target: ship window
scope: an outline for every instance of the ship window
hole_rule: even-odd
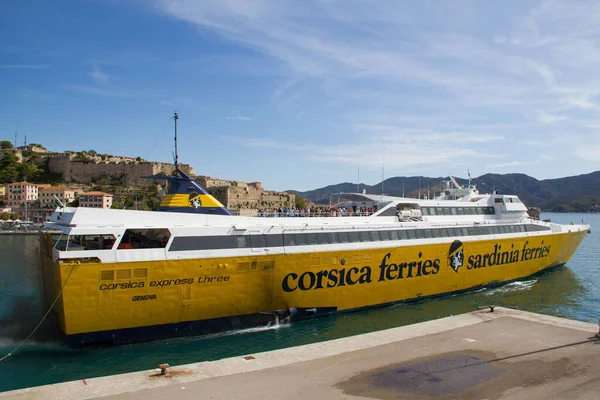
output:
[[[490,215],[494,215],[495,213],[495,208],[493,207],[488,207],[488,212]]]
[[[283,246],[283,239],[282,235],[278,234],[274,234],[270,235],[266,235],[266,247],[279,247]]]
[[[380,231],[379,233],[381,240],[385,241],[390,240],[390,232],[388,231]]]
[[[340,243],[347,243],[350,241],[348,232],[338,232],[337,236]]]
[[[422,207],[421,210],[422,210],[422,214],[425,216],[431,215],[430,214],[430,208],[428,207]]]
[[[503,198],[495,198],[495,203],[504,203],[504,202]]]
[[[359,241],[359,237],[358,232],[350,232],[349,234],[350,242],[357,242]]]
[[[468,229],[469,235],[477,235],[477,231],[475,227],[469,227]]]
[[[457,209],[456,207],[456,214],[459,215],[463,215],[464,213],[464,211],[462,207],[458,207]]]
[[[476,213],[479,215],[483,214],[483,209],[480,207],[476,207]]]
[[[425,238],[432,238],[433,236],[432,231],[430,229],[426,229],[425,231],[424,229],[424,234]]]
[[[391,240],[398,240],[399,238],[399,232],[397,231],[390,231],[390,234]],[[399,231],[402,232],[404,231]],[[406,238],[405,236],[404,239]]]
[[[99,235],[70,235],[68,238],[68,243],[65,243],[66,247],[65,250],[71,251],[90,250],[108,250],[112,249],[116,240],[113,235]],[[58,244],[61,244],[62,247],[62,243],[57,243],[57,249],[61,250],[63,248],[58,248]]]
[[[434,210],[436,210],[436,215],[443,215],[443,212],[441,207],[438,207]]]
[[[254,235],[249,235],[252,248],[259,248],[266,247],[266,244],[265,235],[259,234],[252,234]]]
[[[381,240],[378,231],[372,231],[368,234],[370,235],[370,240],[373,241],[379,241]]]
[[[170,236],[170,231],[167,229],[127,229],[125,232],[117,249],[135,249],[158,248],[165,248]]]
[[[337,233],[333,232],[326,234],[328,239],[328,243],[338,243],[338,238]]]
[[[462,234],[462,232],[460,228],[454,228],[454,235],[457,236],[461,236]]]
[[[509,228],[511,233],[515,233],[516,230],[514,225],[511,225]]]
[[[186,237],[175,237],[168,251],[182,251],[205,250],[211,250],[231,248],[235,248],[238,244],[237,239],[240,237],[225,236],[190,236]],[[134,245],[134,248],[141,248]],[[120,244],[118,248],[122,248]]]
[[[332,242],[329,242],[328,234],[326,233],[320,233],[318,234],[317,235],[318,239],[318,243],[321,244],[327,244]]]
[[[416,237],[415,231],[413,230],[410,230],[406,231],[406,232],[409,239],[415,239]]]
[[[246,246],[246,237],[242,236],[237,236],[236,239],[236,243],[238,248],[245,248]]]
[[[359,232],[360,241],[363,242],[369,241],[369,233],[364,231],[360,231],[362,232]]]
[[[299,245],[306,245],[307,243],[307,239],[305,234],[297,234],[296,237],[296,244]]]
[[[318,244],[318,237],[316,233],[312,233],[307,235],[307,244],[311,245],[316,244]]]
[[[500,232],[499,227],[495,226],[494,227],[493,225],[492,230],[494,234],[499,234]]]
[[[457,210],[458,209],[454,208],[449,209],[451,210],[451,214],[453,215],[457,215]]]
[[[296,239],[296,235],[292,234],[284,234],[284,245],[287,246],[294,246],[297,244]]]
[[[443,214],[446,215],[451,215],[451,213],[450,208],[446,207],[444,207],[443,210]]]
[[[463,236],[467,236],[469,233],[468,234],[468,229],[466,228],[461,228],[461,232]]]

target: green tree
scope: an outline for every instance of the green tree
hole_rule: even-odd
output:
[[[11,183],[16,181],[19,176],[18,165],[17,157],[12,154],[8,152],[5,152],[0,160],[0,183]]]
[[[0,141],[0,149],[12,149],[14,148],[13,144],[9,141],[3,140],[4,141]]]
[[[17,166],[18,174],[18,180],[34,180],[39,174],[43,172],[35,163],[25,162]]]
[[[10,213],[6,212],[4,212],[0,214],[0,219],[5,221],[9,219],[10,217]]]
[[[160,204],[160,199],[159,199],[156,197],[151,197],[146,200],[146,202],[147,208],[152,211],[157,211]]]
[[[304,209],[308,206],[307,205],[306,199],[303,198],[297,195],[295,197],[295,208],[298,210]]]

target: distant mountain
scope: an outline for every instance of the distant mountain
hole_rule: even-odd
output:
[[[592,173],[555,179],[538,180],[525,174],[486,174],[473,179],[471,183],[476,184],[481,193],[490,193],[495,189],[498,193],[518,195],[526,205],[539,207],[544,211],[567,212],[600,212],[600,170]],[[383,181],[383,193],[394,196],[418,197],[420,192],[421,197],[427,196],[428,190],[432,197],[435,192],[440,190],[440,182],[449,178],[439,177],[410,176],[412,177],[392,177]],[[288,192],[296,194],[315,203],[327,204],[331,201],[336,202],[335,193],[357,193],[357,184],[346,182],[313,190],[302,192],[290,190]],[[382,183],[371,186],[360,183],[359,192],[365,191],[370,194],[382,194]],[[456,179],[461,184],[466,184],[468,180],[461,178]]]

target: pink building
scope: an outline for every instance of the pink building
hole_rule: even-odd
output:
[[[105,208],[110,208],[112,205],[113,195],[108,193],[96,191],[93,191],[80,194],[79,201],[79,207]]]
[[[26,182],[16,182],[7,185],[7,192],[6,201],[10,207],[23,206],[26,200],[28,202],[38,201],[38,185]]]

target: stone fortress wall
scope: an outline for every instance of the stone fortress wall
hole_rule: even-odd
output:
[[[141,177],[158,174],[172,175],[174,168],[172,163],[152,162],[126,157],[93,155],[77,153],[64,153],[62,154],[50,155],[48,166],[50,172],[62,174],[65,183],[78,183],[89,184],[96,183],[103,179],[111,181],[119,180],[127,184],[148,184],[148,180]],[[189,175],[194,175],[194,169],[187,164],[179,164],[180,169]]]
[[[237,181],[222,180],[204,176],[199,176],[194,179],[211,194],[227,207],[232,210],[239,210],[241,215],[255,215],[258,209],[287,208],[294,208],[295,204],[295,195],[283,192],[269,191],[264,190],[259,182],[253,182],[249,183]]]

